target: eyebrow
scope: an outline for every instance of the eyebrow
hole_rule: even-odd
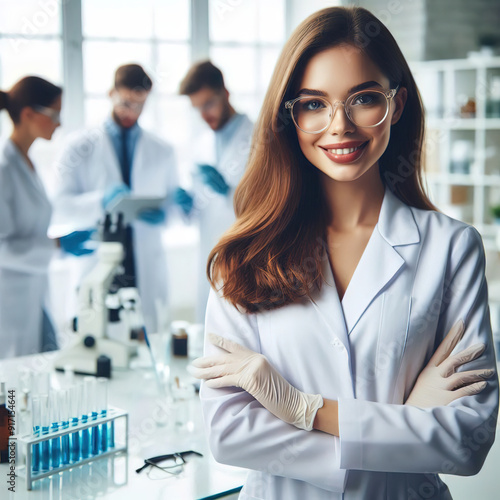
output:
[[[378,87],[382,87],[382,85],[375,81],[368,81],[357,85],[349,89],[347,93],[349,94],[358,91],[362,90],[376,86]],[[311,89],[303,88],[298,93],[298,95],[307,95],[316,96],[327,97],[327,93],[323,91]]]

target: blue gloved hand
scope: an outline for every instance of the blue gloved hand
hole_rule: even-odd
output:
[[[179,205],[186,215],[190,213],[193,207],[193,198],[187,191],[182,188],[178,187],[173,194],[173,200],[175,204]]]
[[[109,207],[110,203],[116,199],[124,197],[130,194],[130,188],[125,184],[117,184],[119,185],[114,185],[107,189],[103,197],[102,204],[105,211]]]
[[[203,183],[211,187],[215,191],[220,194],[226,195],[230,188],[224,178],[217,169],[212,166],[208,165],[198,165],[201,176]]]
[[[156,225],[162,224],[165,220],[165,212],[160,209],[150,209],[144,209],[140,211],[138,219],[149,224]]]
[[[95,233],[95,229],[91,229],[93,230],[75,231],[67,235],[63,236],[59,238],[61,248],[66,252],[76,256],[80,256],[89,254],[95,251],[95,248],[88,248],[85,244],[91,237]]]

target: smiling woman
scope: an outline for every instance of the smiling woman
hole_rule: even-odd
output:
[[[436,211],[422,187],[421,161],[424,119],[419,93],[405,59],[387,28],[366,9],[354,8],[326,8],[309,17],[293,32],[277,63],[254,134],[249,165],[235,195],[236,221],[211,252],[207,269],[213,288],[207,305],[205,356],[193,362],[194,374],[203,380],[200,393],[211,449],[217,461],[252,469],[240,496],[241,500],[363,500],[418,498],[424,492],[426,498],[448,500],[452,497],[438,473],[469,475],[479,472],[494,439],[498,408],[498,383],[488,306],[484,249],[477,229]],[[484,437],[466,457],[457,445],[479,429]],[[412,167],[400,175],[401,161]]]

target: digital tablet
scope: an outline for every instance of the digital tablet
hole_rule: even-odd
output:
[[[112,201],[106,211],[112,214],[116,214],[123,213],[124,223],[127,224],[132,222],[138,218],[141,211],[147,209],[162,209],[166,201],[166,197],[150,197],[129,195],[119,198],[115,201]]]

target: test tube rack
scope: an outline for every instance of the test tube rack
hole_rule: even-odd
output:
[[[33,483],[38,480],[45,478],[82,465],[103,458],[122,452],[126,452],[128,448],[128,412],[115,407],[108,407],[106,417],[100,417],[95,420],[89,420],[85,423],[81,423],[38,437],[30,435],[16,435],[10,436],[10,440],[16,442],[16,457],[24,455],[26,459],[24,464],[20,464],[16,463],[16,476],[20,477],[25,479],[27,490],[32,490]],[[35,472],[32,470],[33,456],[33,445],[54,439],[65,435],[69,435],[74,433],[110,422],[113,422],[119,419],[124,419],[125,423],[124,437],[119,444],[115,440],[115,445],[106,451],[85,458],[81,458],[77,461],[71,462],[49,470]]]

